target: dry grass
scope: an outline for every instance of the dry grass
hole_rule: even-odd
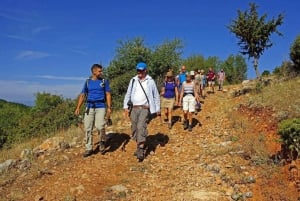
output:
[[[0,163],[8,159],[16,159],[20,158],[21,152],[26,149],[32,150],[33,149],[39,145],[45,140],[46,140],[46,137],[36,137],[38,138],[33,138],[26,141],[20,144],[13,144],[11,148],[7,150],[8,149],[1,149],[0,152]],[[63,130],[57,133],[55,136],[61,137],[65,137],[64,138],[66,142],[71,142],[76,138],[83,138],[83,132],[81,128],[77,127],[71,127],[71,128],[67,130]]]
[[[300,78],[296,78],[291,80],[279,82],[275,82],[270,86],[263,88],[262,93],[255,94],[250,97],[249,102],[254,103],[254,106],[270,107],[276,114],[279,120],[282,120],[288,118],[294,118],[300,116]]]
[[[4,160],[12,159],[16,159],[20,158],[21,152],[26,149],[30,149],[31,150],[39,145],[48,138],[45,136],[43,137],[39,137],[30,139],[20,144],[13,144],[11,148],[9,150],[5,149],[1,149],[0,152],[0,163],[6,161]],[[66,130],[62,130],[53,136],[51,137],[63,137],[66,142],[72,142],[75,138],[75,140],[78,139],[78,141],[83,141],[84,135],[84,129],[83,124],[81,124],[77,127],[74,126]],[[114,123],[120,121],[123,117],[123,110],[121,111],[115,111],[111,114],[111,118],[113,122]]]
[[[5,149],[1,149],[0,152],[0,162],[2,162],[8,159],[16,159],[20,157],[21,152],[25,149],[32,149],[40,144],[44,140],[40,138],[33,138],[35,139],[31,139],[25,142],[20,144],[16,144],[12,145],[12,146],[9,150]]]
[[[235,105],[231,103],[235,100],[224,102],[223,107],[231,123],[230,127],[232,128],[231,135],[232,141],[236,141],[241,144],[246,154],[250,157],[253,164],[261,166],[262,165],[267,165],[270,161],[270,154],[266,148],[266,137],[268,134],[263,129],[263,124],[268,122],[264,122],[263,118],[267,121],[274,117],[279,121],[289,118],[300,117],[300,90],[299,86],[300,82],[300,78],[295,79],[281,82],[274,81],[271,85],[261,88],[261,92],[248,94],[241,97],[243,104],[250,109],[254,109],[259,108],[258,113],[263,112],[268,112],[267,108],[270,108],[272,112],[269,117],[256,118],[255,114],[253,117],[245,115],[245,118],[241,118],[240,112],[235,112],[240,108],[240,103]],[[261,128],[255,126],[255,125],[262,126]],[[261,111],[260,108],[264,108]]]

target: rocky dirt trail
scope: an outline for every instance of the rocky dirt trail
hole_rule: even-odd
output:
[[[210,201],[243,200],[290,200],[297,201],[299,193],[292,182],[285,182],[287,176],[274,177],[282,181],[273,182],[271,175],[268,179],[261,178],[262,173],[259,167],[251,165],[247,152],[235,137],[241,132],[256,132],[244,130],[238,126],[237,123],[228,118],[228,111],[224,109],[224,105],[230,105],[232,111],[237,110],[240,99],[233,99],[228,93],[219,91],[214,94],[210,94],[204,101],[201,112],[196,115],[192,132],[183,130],[183,125],[178,120],[181,115],[181,109],[175,109],[175,122],[172,129],[167,129],[167,124],[163,124],[159,118],[155,118],[149,125],[148,149],[147,156],[143,162],[138,162],[135,156],[133,156],[136,146],[134,142],[130,140],[130,123],[125,120],[121,120],[108,129],[110,139],[106,154],[97,153],[87,158],[81,157],[84,150],[82,144],[72,148],[38,157],[39,164],[31,166],[31,171],[16,175],[13,179],[7,180],[1,188],[0,200],[51,201],[97,201],[120,200],[132,201],[161,200],[188,201],[197,200]],[[245,118],[245,122],[250,118],[244,111],[237,119]],[[271,122],[262,128],[269,128]]]

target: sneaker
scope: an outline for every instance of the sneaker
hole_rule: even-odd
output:
[[[105,142],[103,141],[102,140],[99,144],[99,150],[102,154],[105,150]]]
[[[190,124],[188,127],[188,131],[192,131],[192,126]]]
[[[91,150],[86,150],[84,154],[83,153],[83,157],[87,157],[93,154],[93,151]]]
[[[139,160],[139,162],[143,161],[145,157],[145,152],[144,148],[140,147],[138,147],[136,151],[136,155],[138,160]]]
[[[188,127],[188,121],[186,119],[184,122],[184,129],[185,131]]]

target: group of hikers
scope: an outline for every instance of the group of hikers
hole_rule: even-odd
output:
[[[200,100],[206,98],[205,88],[209,87],[210,92],[214,94],[214,87],[216,79],[219,85],[219,90],[223,90],[223,85],[225,78],[225,73],[222,69],[216,74],[211,66],[206,75],[204,70],[194,70],[187,73],[185,65],[181,67],[179,74],[175,76],[171,69],[166,74],[162,85],[159,91],[153,78],[147,72],[147,64],[143,62],[139,62],[136,66],[137,75],[131,78],[123,101],[124,117],[130,119],[131,125],[132,139],[136,141],[137,148],[134,154],[139,161],[143,161],[145,155],[147,131],[147,126],[151,116],[163,116],[165,123],[167,123],[169,129],[172,129],[173,119],[173,113],[174,105],[183,109],[183,127],[185,130],[192,131],[192,126],[193,114],[201,109],[201,105]],[[112,105],[111,91],[109,81],[103,78],[103,67],[97,63],[91,66],[91,77],[86,80],[79,96],[77,106],[74,114],[79,115],[81,106],[86,102],[84,118],[85,138],[85,151],[82,157],[87,157],[93,154],[93,137],[92,133],[94,125],[98,132],[100,140],[98,148],[101,153],[104,153],[106,148],[106,136],[105,131],[106,119],[110,117]]]

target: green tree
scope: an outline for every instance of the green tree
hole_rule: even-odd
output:
[[[26,116],[30,116],[30,114],[31,108],[22,104],[14,103],[5,101],[0,99],[0,147],[1,149],[4,145],[5,144],[14,141],[14,139],[16,134],[15,130],[19,128],[19,122],[22,118]]]
[[[147,63],[148,67],[148,72],[154,79],[158,80],[157,83],[161,82],[162,78],[169,68],[173,68],[172,69],[179,65],[181,61],[180,57],[181,55],[181,49],[183,46],[181,41],[177,39],[171,41],[167,41],[162,44],[158,45],[154,48],[146,47],[144,40],[139,37],[132,40],[123,41],[119,41],[115,57],[113,59],[110,64],[106,69],[106,73],[110,81],[112,92],[112,98],[114,107],[119,108],[123,105],[123,99],[127,89],[130,78],[136,74],[136,70],[135,67],[138,62],[143,61]]]
[[[151,60],[149,62],[149,70],[151,74],[151,76],[155,79],[159,78],[160,80],[165,75],[168,70],[172,70],[176,72],[181,62],[181,57],[183,45],[181,40],[175,39],[172,41],[166,41],[163,43],[156,46],[152,52],[151,56]]]
[[[245,59],[240,55],[235,55],[237,56],[231,55],[221,64],[221,68],[223,68],[226,74],[226,81],[230,84],[236,84],[241,82],[246,79],[247,67],[247,65]]]
[[[55,95],[48,93],[43,92],[43,93],[38,92],[35,96],[36,96],[35,105],[33,109],[37,112],[43,113],[47,113],[51,110],[55,108],[55,107],[63,102],[63,97],[61,96]]]
[[[231,24],[227,28],[233,33],[234,33],[239,40],[238,44],[242,50],[240,52],[244,55],[248,55],[248,59],[253,58],[254,68],[256,73],[257,79],[260,75],[258,68],[258,61],[260,57],[266,49],[270,48],[273,44],[270,38],[272,33],[277,33],[280,37],[282,34],[276,28],[283,23],[284,18],[283,14],[279,14],[277,18],[273,18],[269,21],[267,21],[267,14],[260,16],[257,11],[258,6],[254,3],[250,3],[250,10],[242,11],[238,9],[238,15],[236,19],[232,20]]]
[[[271,74],[270,71],[266,70],[264,70],[262,74],[262,76],[269,76]]]
[[[296,39],[292,45],[290,49],[290,57],[294,64],[294,67],[296,72],[300,72],[300,35],[298,35]]]
[[[220,69],[220,66],[222,62],[221,61],[218,57],[214,56],[209,56],[206,60],[204,66],[205,64],[205,66],[208,72],[208,70],[211,66],[215,72],[219,69]]]
[[[273,74],[279,77],[288,77],[292,76],[293,78],[295,71],[294,66],[295,66],[292,61],[283,61],[281,65],[281,66],[276,67],[273,71]]]
[[[201,70],[201,69],[205,70],[205,60],[204,56],[200,55],[193,55],[189,57],[184,60],[184,62],[183,62],[187,69],[187,70],[191,71],[189,70],[194,70],[196,69]]]

